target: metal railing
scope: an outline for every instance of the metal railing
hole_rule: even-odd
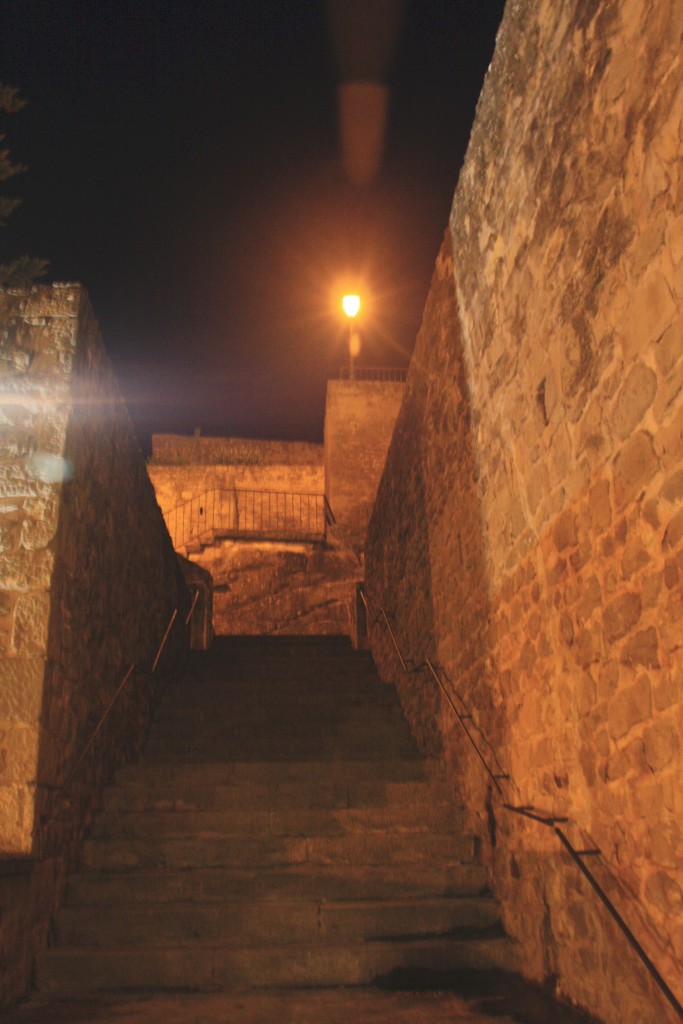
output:
[[[320,542],[325,540],[327,526],[335,521],[326,496],[322,494],[232,489],[212,489],[185,501],[164,512],[163,516],[175,550],[214,543],[218,539],[253,539]]]
[[[348,365],[340,367],[339,378],[345,380],[388,382],[404,383],[406,379],[407,375],[407,368],[366,366],[354,366],[353,373],[351,376],[350,367]]]
[[[82,750],[60,783],[42,785],[48,792],[51,804],[41,815],[41,821],[44,825],[55,817],[55,803],[66,793],[86,762],[87,757],[115,707],[134,674],[153,676],[156,672],[162,655],[172,631],[174,625],[178,619],[178,609],[174,608],[150,669],[146,669],[132,661],[112,697],[103,711]],[[199,589],[195,589],[190,608],[184,620],[185,628],[190,624],[199,596]]]
[[[407,675],[428,671],[436,683],[456,718],[480,763],[492,782],[504,810],[534,821],[553,830],[563,847],[590,885],[679,1018],[683,1021],[683,1006],[662,976],[629,926],[619,912],[612,900],[586,863],[586,858],[601,857],[601,850],[594,846],[576,848],[560,825],[569,823],[568,817],[549,814],[538,809],[533,805],[522,805],[507,798],[502,783],[519,794],[518,788],[509,773],[503,771],[493,748],[479,727],[475,725],[473,716],[443,669],[436,666],[430,658],[415,664],[403,654],[384,608],[380,608],[373,618],[364,589],[360,590],[370,627],[381,621],[385,624],[402,669]],[[475,732],[482,738],[477,743]],[[608,864],[603,861],[608,871],[612,873]]]
[[[105,724],[119,698],[126,687],[129,680],[135,671],[145,674],[153,675],[156,671],[161,657],[178,615],[178,610],[176,607],[171,616],[151,667],[147,673],[133,662],[129,666],[112,698],[106,707],[80,755],[65,778],[56,788],[58,792],[63,792],[69,785],[79,770],[102,728]],[[200,591],[196,590],[188,613],[185,619],[185,626],[189,625],[199,596]]]

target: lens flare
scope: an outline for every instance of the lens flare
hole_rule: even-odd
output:
[[[73,464],[67,458],[44,451],[36,451],[30,458],[27,468],[29,475],[46,483],[64,483],[73,478],[74,472]]]

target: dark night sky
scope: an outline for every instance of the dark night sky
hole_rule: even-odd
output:
[[[87,287],[144,448],[152,430],[265,437],[321,440],[325,382],[346,360],[346,327],[338,303],[345,280],[358,279],[365,299],[361,363],[405,365],[410,354],[503,6],[503,0],[411,0],[393,66],[389,130],[383,172],[373,186],[360,190],[346,183],[338,154],[334,68],[322,0],[4,0],[0,6],[0,80],[18,87],[30,104],[1,123],[11,155],[30,169],[2,186],[5,194],[21,195],[24,201],[0,234],[0,260],[25,252],[51,260],[49,280],[79,280]]]

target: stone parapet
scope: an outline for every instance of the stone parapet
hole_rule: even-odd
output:
[[[321,445],[304,442],[278,441],[238,438],[190,436],[165,434],[155,434],[152,439],[151,465],[163,465],[224,466],[266,468],[273,465],[292,466],[306,466],[312,469],[323,466],[323,450]]]

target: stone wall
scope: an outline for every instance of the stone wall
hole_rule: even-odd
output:
[[[227,490],[270,491],[307,494],[322,494],[324,490],[324,478],[322,456],[322,446],[310,446],[320,450],[316,460],[306,464],[290,464],[281,462],[257,467],[239,464],[211,465],[196,463],[185,465],[165,465],[153,461],[148,463],[148,472],[155,489],[159,506],[166,512],[193,498],[214,490]]]
[[[28,984],[33,953],[45,942],[50,920],[102,785],[115,767],[139,752],[149,721],[153,702],[165,677],[183,660],[187,646],[183,620],[190,603],[134,434],[104,351],[87,297],[78,285],[53,286],[0,294],[0,672],[0,855],[0,1005],[22,996]],[[62,790],[102,714],[132,663],[137,666],[115,708],[71,783]],[[148,674],[174,608],[181,610],[155,676]]]
[[[250,466],[254,471],[263,469],[266,479],[276,466],[317,468],[322,466],[322,449],[320,445],[304,442],[277,441],[239,438],[172,435],[153,435],[151,464],[170,465],[210,465],[239,467],[245,471]]]
[[[358,551],[362,550],[365,533],[377,491],[394,425],[404,391],[404,383],[357,380],[329,380],[327,390],[324,431],[325,473],[325,491],[339,528],[343,530],[349,541]]]
[[[342,635],[355,636],[355,590],[363,575],[358,558],[346,546],[335,543],[331,537],[327,544],[225,541],[210,546],[191,556],[194,561],[209,571],[213,580],[213,623],[218,635]]]
[[[348,634],[353,591],[361,573],[357,560],[329,545],[258,540],[210,539],[206,545],[192,545],[187,557],[210,573],[213,581],[213,628],[218,635],[325,634]],[[186,502],[187,515],[199,533],[211,517],[213,503],[191,500],[218,490],[320,495],[324,493],[323,445],[300,442],[265,441],[236,438],[186,437],[174,435],[154,435],[148,471],[164,513]],[[188,525],[184,518],[169,517],[169,528],[175,538]],[[258,511],[260,500],[247,498],[239,506]],[[296,500],[286,505],[295,518],[300,505]],[[260,524],[259,515],[246,517],[257,528]],[[266,518],[273,501],[265,499]]]
[[[636,0],[554,3],[550,0],[517,0],[508,4],[453,205],[450,234],[439,258],[368,536],[367,579],[371,604],[384,604],[411,658],[436,657],[452,687],[464,698],[513,782],[503,784],[507,801],[568,817],[567,834],[579,846],[597,846],[603,853],[589,862],[669,983],[683,1001],[683,803],[681,739],[683,728],[683,327],[682,7],[670,1],[644,6]],[[442,752],[482,842],[507,928],[520,941],[525,971],[613,1024],[676,1019],[550,830],[505,811],[427,675],[402,676],[387,638],[375,628],[372,649],[385,677],[396,679],[408,715],[425,749]]]

